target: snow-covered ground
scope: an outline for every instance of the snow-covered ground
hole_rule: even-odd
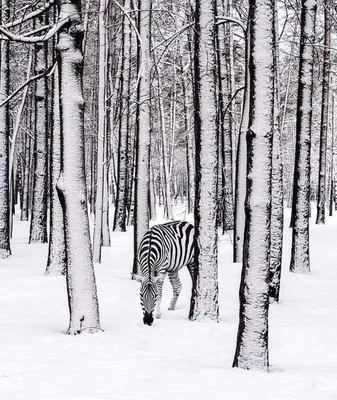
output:
[[[311,236],[312,275],[296,275],[288,273],[290,246],[290,230],[285,228],[285,252],[280,305],[272,304],[270,311],[270,373],[247,371],[231,368],[235,348],[238,319],[238,295],[240,267],[231,263],[231,239],[229,235],[220,237],[219,279],[221,323],[187,321],[191,283],[186,270],[181,271],[183,289],[176,311],[167,311],[171,293],[169,282],[165,282],[163,302],[163,317],[151,327],[143,326],[139,295],[139,284],[129,279],[132,262],[132,232],[112,234],[112,247],[103,249],[102,264],[96,266],[101,322],[104,332],[94,335],[67,336],[68,314],[65,279],[61,277],[44,277],[48,245],[27,245],[28,224],[15,219],[15,228],[12,246],[13,256],[7,260],[0,260],[0,400],[161,400],[269,399],[324,400],[337,398],[337,217],[329,218],[326,226],[315,226],[313,216]]]

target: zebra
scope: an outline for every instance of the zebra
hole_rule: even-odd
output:
[[[138,253],[138,264],[140,268],[140,274],[132,274],[134,279],[141,283],[140,294],[140,300],[143,312],[143,323],[151,326],[154,320],[153,315],[154,310],[156,307],[156,318],[161,318],[161,311],[160,307],[162,298],[162,287],[167,273],[173,290],[173,296],[168,310],[174,310],[181,291],[182,285],[177,272],[183,267],[187,265],[193,284],[194,280],[194,228],[192,224],[182,221],[175,221],[167,223],[156,225],[149,229],[145,234],[139,246]]]

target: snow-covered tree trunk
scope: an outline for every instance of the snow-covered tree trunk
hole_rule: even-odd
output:
[[[218,142],[215,76],[216,72],[215,45],[214,31],[216,6],[215,0],[196,0],[195,26],[195,89],[194,93],[195,115],[195,141],[196,149],[195,153],[196,171],[195,204],[195,254],[196,274],[193,286],[189,319],[194,320],[209,319],[218,321],[218,248],[217,215]]]
[[[310,191],[310,149],[311,145],[312,111],[313,71],[313,45],[315,37],[316,0],[302,0],[300,50],[298,91],[297,104],[296,129],[296,141],[295,158],[292,207],[293,228],[292,237],[292,245],[290,267],[290,272],[301,272],[306,273],[310,272],[309,235]]]
[[[9,189],[9,112],[8,103],[4,106],[0,107],[0,258],[6,258],[11,255],[10,242],[10,212]],[[4,40],[0,40],[0,104],[6,99],[9,94],[9,41]],[[9,0],[1,0],[0,19],[2,21],[7,21],[9,14]]]
[[[82,80],[83,74],[83,62],[82,51],[83,29],[80,16],[81,9],[78,0],[59,0],[59,19],[61,20],[71,15],[70,23],[60,30],[57,48],[58,56],[60,80],[61,161],[61,173],[57,184],[57,188],[64,214],[65,234],[65,239],[67,255],[67,272],[66,270],[70,320],[68,334],[78,334],[82,332],[94,332],[100,328],[98,302],[92,254],[87,207],[87,199],[85,179],[84,142],[84,117],[83,84]]]
[[[114,224],[113,231],[126,232],[127,204],[128,174],[128,162],[129,156],[128,152],[129,142],[129,119],[130,117],[128,113],[129,109],[128,104],[130,100],[130,83],[129,79],[131,66],[130,61],[131,32],[129,19],[125,14],[123,18],[122,37],[122,70],[120,78],[121,92],[120,122],[119,129],[118,162],[118,175],[117,192],[115,208]],[[129,13],[130,10],[130,0],[126,0],[124,6],[124,10]]]
[[[141,76],[138,89],[138,134],[136,148],[136,169],[134,219],[134,263],[133,270],[135,273],[137,266],[137,256],[138,246],[149,226],[149,194],[150,172],[149,168],[150,164],[149,160],[150,148],[150,111],[151,65],[150,50],[151,36],[150,25],[152,4],[152,0],[139,0],[139,25],[141,46],[141,61],[140,65],[141,69]]]
[[[35,94],[35,131],[34,154],[34,168],[33,195],[31,215],[30,228],[29,243],[47,243],[47,204],[48,182],[48,173],[47,169],[48,161],[47,123],[47,82],[45,77],[36,81]],[[44,72],[47,66],[47,48],[45,43],[35,45],[36,63],[36,73],[40,74]]]
[[[274,123],[273,57],[274,33],[273,25],[274,15],[274,0],[250,0],[249,16],[250,20],[250,55],[249,59],[250,79],[250,108],[249,125],[247,135],[247,189],[245,207],[246,218],[244,240],[243,265],[240,288],[240,307],[237,343],[233,366],[246,369],[256,369],[269,370],[268,343],[269,274],[270,250],[271,185],[272,167],[272,147]]]
[[[45,275],[58,275],[65,274],[66,270],[66,254],[64,232],[64,226],[63,213],[56,187],[56,183],[60,173],[61,167],[61,144],[60,121],[59,79],[58,70],[56,69],[54,73],[53,86],[53,126],[51,138],[51,156],[50,160],[51,164],[50,169],[50,221],[49,244],[49,248],[47,264]]]
[[[244,205],[246,194],[247,155],[247,148],[246,133],[248,128],[250,107],[250,72],[248,66],[248,59],[250,52],[250,36],[249,21],[248,23],[246,34],[246,49],[245,72],[245,87],[243,105],[243,112],[238,137],[235,174],[235,193],[234,224],[233,247],[233,262],[238,263],[242,261],[243,251],[244,232],[245,220],[245,212]]]
[[[106,0],[99,0],[99,65],[98,112],[98,124],[97,147],[97,174],[96,191],[95,212],[95,216],[93,240],[93,256],[94,262],[101,263],[102,232],[103,218],[103,210],[104,178],[105,132],[105,116],[106,104],[105,99],[106,57],[106,37],[105,20]]]
[[[272,202],[271,206],[270,241],[270,278],[269,297],[277,302],[279,301],[280,283],[282,260],[283,230],[283,224],[284,220],[283,211],[283,175],[282,152],[282,142],[280,126],[280,115],[279,110],[280,106],[279,89],[279,64],[278,25],[278,11],[276,2],[275,7],[274,29],[275,33],[274,48],[274,124],[273,147],[272,172]]]
[[[23,176],[22,199],[21,213],[20,220],[23,221],[28,221],[29,211],[29,199],[30,177],[30,166],[31,162],[30,158],[31,152],[31,138],[25,131],[24,136],[24,159],[23,164],[24,171]]]
[[[331,22],[331,13],[330,0],[324,0],[324,42],[323,57],[322,80],[321,120],[320,129],[320,145],[319,166],[318,189],[317,209],[316,224],[325,224],[325,214],[326,192],[327,159],[327,147],[328,125],[329,95],[330,73],[331,36],[331,31],[332,27]]]

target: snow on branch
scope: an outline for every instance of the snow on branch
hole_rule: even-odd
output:
[[[71,18],[69,15],[64,18],[63,18],[59,21],[47,32],[43,35],[39,36],[34,36],[20,35],[15,34],[9,31],[2,26],[0,24],[0,33],[2,33],[2,36],[0,36],[0,39],[4,40],[5,39],[12,40],[16,42],[30,43],[32,44],[46,41],[53,37],[63,26],[70,22]]]
[[[246,33],[246,26],[239,20],[231,17],[223,16],[218,16],[217,18],[216,16],[217,23],[215,24],[219,25],[221,24],[230,22],[235,24],[241,27],[245,35]]]
[[[55,69],[56,62],[44,71],[43,72],[28,79],[19,87],[12,93],[1,103],[0,102],[0,107],[4,106],[23,89],[32,82],[33,82],[45,76]]]
[[[10,28],[21,24],[25,22],[34,18],[43,13],[47,10],[53,5],[55,4],[55,0],[51,0],[44,4],[44,6],[36,10],[32,11],[32,12],[13,21],[4,25],[5,28]]]

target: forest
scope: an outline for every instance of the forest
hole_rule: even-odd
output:
[[[216,399],[225,394],[231,399],[332,399],[337,397],[336,324],[337,274],[335,270],[337,226],[336,101],[336,49],[337,4],[330,0],[0,0],[0,328],[0,396],[5,400],[168,399]]]

